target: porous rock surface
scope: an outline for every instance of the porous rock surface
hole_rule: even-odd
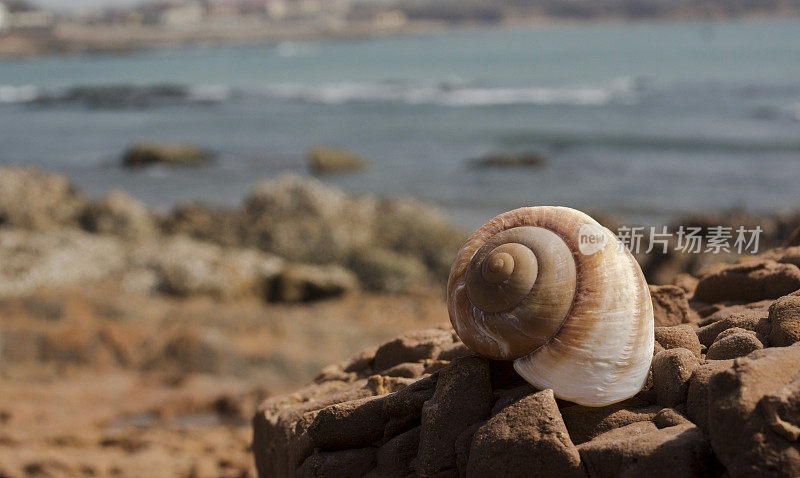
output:
[[[260,476],[431,476],[690,477],[800,476],[800,344],[797,333],[800,310],[795,294],[800,276],[794,264],[769,260],[714,267],[700,277],[697,296],[672,289],[655,290],[662,312],[650,381],[636,396],[612,405],[592,409],[555,398],[551,390],[537,390],[519,377],[510,363],[479,358],[463,346],[449,327],[412,331],[375,349],[365,351],[348,362],[326,368],[311,384],[292,394],[271,398],[262,404],[254,419],[253,453]]]

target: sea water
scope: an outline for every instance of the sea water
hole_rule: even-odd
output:
[[[372,160],[367,171],[327,177],[323,181],[354,192],[388,196],[410,195],[442,207],[454,220],[468,226],[478,225],[498,212],[523,205],[556,204],[615,213],[636,222],[657,224],[688,212],[737,208],[766,212],[800,205],[800,20],[757,20],[736,22],[644,23],[553,26],[521,29],[472,29],[431,34],[241,46],[196,47],[139,52],[125,55],[83,55],[0,61],[0,164],[32,165],[65,173],[94,197],[119,187],[153,205],[166,208],[191,199],[225,205],[237,204],[255,180],[284,173],[309,174],[305,157],[310,146],[321,144],[346,147]],[[194,169],[155,168],[131,171],[118,166],[124,148],[139,140],[193,143],[217,152],[218,160],[211,166]],[[526,169],[475,169],[468,160],[488,154],[535,151],[547,158],[545,166]]]

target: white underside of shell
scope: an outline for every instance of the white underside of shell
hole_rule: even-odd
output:
[[[598,254],[603,255],[602,283],[589,289],[594,307],[581,309],[572,314],[559,333],[547,343],[531,353],[514,361],[515,370],[531,384],[542,389],[552,388],[557,397],[587,406],[602,406],[618,402],[636,394],[647,381],[654,346],[653,311],[647,286],[634,260],[627,251],[616,250],[617,241],[612,237],[604,250]],[[647,294],[645,301],[638,294]],[[639,288],[630,286],[639,283]]]

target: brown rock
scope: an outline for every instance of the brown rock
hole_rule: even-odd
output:
[[[601,436],[594,440],[578,447],[583,462],[590,476],[605,477],[703,477],[716,475],[717,464],[710,446],[706,438],[698,428],[691,424],[685,424],[659,429],[643,435],[626,433],[624,429],[615,430],[609,433],[608,437]]]
[[[409,332],[380,346],[376,352],[374,359],[374,367],[376,371],[382,371],[401,363],[417,361],[436,358],[441,350],[446,347],[450,347],[453,342],[453,336],[451,331],[440,328],[432,328]]]
[[[687,415],[704,433],[708,434],[709,410],[710,405],[709,390],[709,382],[712,376],[717,373],[733,366],[733,359],[729,360],[713,360],[698,366],[692,375],[687,396]]]
[[[754,352],[747,357],[736,359],[732,367],[714,374],[709,381],[710,400],[709,417],[709,435],[716,455],[732,476],[800,476],[800,448],[796,441],[790,440],[782,433],[776,433],[773,425],[776,421],[769,404],[759,407],[759,403],[765,396],[782,397],[795,388],[792,383],[800,373],[800,343],[790,347],[766,349]],[[798,415],[790,414],[782,417],[797,421]],[[774,402],[775,398],[768,398],[765,403]]]
[[[683,348],[689,350],[699,357],[702,351],[702,346],[692,325],[686,324],[683,324],[670,327],[654,327],[655,341],[665,349]]]
[[[273,301],[286,302],[305,302],[340,296],[358,289],[358,281],[354,274],[340,266],[332,265],[305,265],[293,264],[286,266],[274,280],[272,291],[268,294],[268,298]]]
[[[654,319],[656,327],[677,325],[688,321],[689,306],[685,291],[679,287],[671,285],[658,286],[650,285],[650,293],[653,303]]]
[[[317,411],[306,413],[309,422],[304,431],[310,449],[318,448],[328,450],[336,450],[361,447],[371,444],[381,439],[384,433],[384,420],[382,415],[384,402],[383,397],[368,397],[366,398],[334,404]]]
[[[653,384],[659,404],[670,407],[674,406],[685,401],[688,391],[690,379],[694,371],[698,366],[698,359],[690,350],[680,348],[662,351],[653,358],[652,370],[653,374]]]
[[[90,232],[111,234],[131,240],[153,239],[158,233],[156,220],[144,204],[122,191],[113,191],[102,201],[88,205],[80,215],[80,222],[82,227]]]
[[[679,425],[692,424],[684,415],[674,408],[664,408],[655,415],[653,419],[653,422],[659,429]]]
[[[687,273],[680,273],[673,279],[672,284],[679,287],[684,290],[688,294],[694,294],[699,280],[693,276]]]
[[[775,433],[780,435],[790,442],[796,442],[800,441],[800,374],[790,384],[776,392],[766,395],[760,400],[759,405],[764,418],[767,423]]]
[[[404,477],[412,473],[409,465],[416,456],[419,447],[420,427],[416,427],[391,439],[378,449],[376,457],[376,466],[374,470],[366,476],[373,478],[388,477]]]
[[[418,456],[417,471],[419,476],[435,476],[445,473],[457,473],[457,464],[455,450],[455,443],[460,434],[471,425],[482,421],[489,417],[493,399],[489,373],[488,360],[476,357],[464,357],[456,360],[440,371],[435,395],[425,403],[422,412],[422,426]]]
[[[800,270],[796,265],[780,263],[770,260],[731,265],[708,274],[700,279],[694,296],[696,300],[707,302],[716,302],[728,300],[749,301],[757,301],[767,299],[775,299],[800,289]]]
[[[763,344],[756,337],[754,333],[747,331],[736,333],[729,333],[725,332],[719,334],[713,344],[709,347],[707,355],[707,360],[722,360],[745,356],[752,352],[763,348]]]
[[[696,330],[697,335],[700,342],[708,347],[714,342],[720,332],[734,327],[754,331],[759,339],[762,341],[769,337],[770,327],[768,316],[768,306],[765,305],[757,307],[749,308],[742,306],[738,306],[725,308],[709,316],[702,322],[703,326]]]
[[[373,447],[345,450],[333,452],[320,451],[308,457],[297,471],[296,475],[304,478],[315,477],[338,478],[348,478],[356,476],[363,476],[375,467],[377,450]]]
[[[800,341],[800,297],[796,296],[785,296],[775,301],[769,310],[769,317],[771,325],[771,330],[769,338],[770,345],[774,347],[783,347],[791,345],[796,342]]]
[[[192,145],[184,144],[171,144],[163,143],[143,142],[131,146],[123,155],[122,162],[125,167],[134,168],[148,166],[156,164],[163,164],[173,166],[181,166],[194,167],[208,164],[214,155],[208,151],[202,149]]]
[[[66,177],[33,169],[14,167],[1,167],[0,172],[0,225],[9,226],[45,231],[58,226],[74,225],[87,200]]]
[[[309,161],[310,167],[315,174],[327,174],[361,170],[366,169],[369,163],[367,159],[347,150],[325,146],[315,146],[309,153]]]
[[[552,390],[545,390],[527,396],[504,409],[489,420],[476,431],[469,454],[467,469],[467,476],[481,477],[488,476],[551,477],[585,476],[585,472],[582,468],[578,451],[571,441],[560,415]]]
[[[469,160],[469,162],[473,167],[482,169],[485,168],[517,168],[542,167],[547,163],[546,159],[541,153],[534,151],[529,152],[515,153],[500,153],[490,154],[480,158]]]
[[[608,441],[612,442],[631,437],[645,435],[653,432],[659,429],[652,421],[639,421],[617,428],[608,431],[598,436],[588,443],[598,443],[602,441]]]
[[[624,401],[603,407],[589,407],[578,405],[570,405],[561,409],[562,416],[572,441],[577,445],[587,442],[604,433],[616,428],[620,428],[633,423],[652,420],[662,407],[655,405],[650,405],[636,397]]]
[[[297,468],[308,456],[300,453],[303,438],[300,434],[306,429],[302,426],[298,426],[298,422],[307,412],[320,409],[330,405],[371,396],[376,393],[366,386],[366,379],[353,383],[345,383],[337,381],[331,381],[310,385],[290,395],[273,397],[262,403],[253,420],[253,443],[252,447],[256,465],[260,476],[289,476],[295,473]],[[308,446],[302,446],[304,453]]]

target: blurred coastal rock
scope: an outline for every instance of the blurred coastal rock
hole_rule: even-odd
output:
[[[213,153],[196,146],[188,144],[171,143],[142,142],[133,145],[123,154],[122,161],[123,166],[130,168],[136,168],[160,164],[174,166],[194,167],[209,164],[213,158]]]
[[[546,157],[540,153],[531,151],[532,152],[508,153],[493,153],[480,158],[472,159],[468,161],[471,166],[475,168],[536,168],[545,166],[548,163]]]
[[[221,299],[254,295],[269,301],[304,301],[335,297],[360,288],[392,292],[422,289],[446,280],[451,259],[466,234],[448,223],[438,211],[411,199],[379,199],[369,196],[353,196],[315,180],[290,175],[257,183],[238,210],[192,203],[183,205],[166,215],[154,211],[122,191],[114,191],[99,201],[87,199],[64,176],[19,168],[0,168],[0,230],[10,238],[0,243],[0,255],[17,256],[4,262],[1,293],[103,280],[119,281],[127,289],[150,293],[160,292],[180,296],[207,295]],[[47,236],[36,235],[36,231],[49,231]]]
[[[499,472],[505,476],[760,476],[788,477],[800,474],[800,335],[796,331],[800,283],[784,297],[765,299],[751,291],[769,286],[772,280],[768,274],[726,282],[726,293],[704,302],[678,287],[653,287],[654,297],[661,305],[664,326],[656,327],[657,344],[649,381],[637,395],[619,403],[598,408],[582,406],[554,398],[551,390],[538,390],[520,378],[508,363],[480,358],[465,348],[448,327],[412,331],[337,365],[328,366],[311,384],[289,395],[271,397],[262,404],[253,421],[254,432],[253,451],[260,476],[284,476],[311,471],[322,477],[352,470],[367,476],[484,476]]]
[[[36,230],[46,230],[56,227],[75,226],[81,213],[88,201],[66,177],[56,174],[38,170],[18,167],[2,167],[0,171],[0,227],[17,227]]]
[[[272,279],[270,289],[266,295],[268,300],[278,302],[286,302],[290,303],[305,302],[339,296],[358,289],[358,280],[354,274],[345,268],[335,265],[329,265],[325,266],[292,264],[282,268],[279,274]]]
[[[151,211],[140,201],[123,191],[116,191],[110,193],[107,197],[100,201],[90,203],[85,207],[80,216],[80,224],[86,230],[93,233],[111,234],[127,239],[136,240],[151,239],[158,234],[158,223]]]
[[[229,299],[251,295],[263,295],[269,287],[270,282],[274,280],[285,266],[284,260],[252,250],[223,248],[214,244],[199,241],[179,235],[140,245],[131,251],[131,270],[135,271],[141,268],[153,271],[158,279],[156,286],[159,291],[179,296],[207,295],[221,299]]]
[[[370,162],[365,158],[353,152],[344,149],[320,145],[312,148],[309,152],[309,165],[313,173],[319,175],[357,171],[366,169]]]
[[[126,250],[124,244],[112,237],[89,234],[76,229],[64,229],[41,232],[12,228],[0,227],[0,296],[15,295],[40,289],[88,283],[105,279],[126,267]]]
[[[285,175],[276,179],[266,180],[257,184],[245,200],[242,217],[242,245],[254,247],[294,261],[324,264],[336,263],[349,268],[358,275],[364,287],[380,290],[403,289],[416,285],[422,286],[446,280],[450,264],[466,233],[450,224],[438,210],[411,199],[378,199],[371,196],[353,196],[315,180],[293,175]]]

